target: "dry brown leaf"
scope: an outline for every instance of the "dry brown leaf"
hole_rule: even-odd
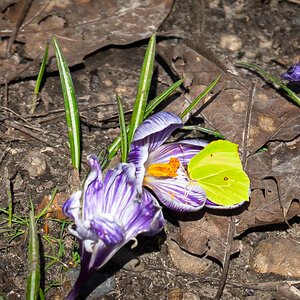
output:
[[[183,97],[178,99],[166,109],[177,114],[181,112],[209,85],[221,74],[221,79],[210,94],[202,100],[200,104],[196,106],[197,112],[194,114],[204,118],[206,127],[216,130],[226,137],[227,139],[240,145],[240,151],[246,148],[246,155],[248,156],[254,153],[268,142],[274,140],[280,140],[289,141],[295,138],[300,132],[300,117],[299,108],[282,97],[279,94],[269,90],[264,90],[245,80],[229,74],[220,63],[203,48],[200,48],[197,44],[197,51],[182,43],[178,45],[166,48],[159,48],[164,58],[171,66],[178,76],[187,78],[185,82],[186,86],[189,90]]]
[[[119,0],[83,1],[62,1],[37,0],[32,2],[23,24],[18,33],[16,40],[24,53],[25,58],[30,60],[38,58],[40,63],[47,42],[55,35],[64,52],[67,63],[71,66],[82,62],[85,56],[107,45],[125,45],[143,39],[150,37],[157,29],[167,15],[172,5],[172,0],[156,1],[158,0],[137,0],[131,1]],[[10,79],[15,74],[22,76],[35,75],[38,70],[39,64],[35,64],[34,68],[19,74],[25,65],[20,65],[17,53],[7,60],[10,62],[10,69],[8,64],[4,65],[0,64],[0,74],[6,74],[6,79]],[[0,32],[1,37],[9,37],[15,27],[16,12],[20,3],[18,3],[3,10],[0,20],[0,28],[6,28]],[[57,69],[56,63],[53,59],[49,61],[49,70]],[[50,52],[49,57],[54,55],[53,48]]]
[[[66,194],[61,193],[57,193],[54,198],[52,202],[52,203],[47,210],[47,212],[45,215],[46,218],[54,218],[58,219],[63,220],[67,218],[63,213],[62,209],[62,205],[65,201],[69,199],[70,196]],[[37,210],[37,214],[38,214],[43,211],[43,209],[47,206],[51,199],[51,195],[46,195],[38,205]]]
[[[211,94],[206,96],[198,106],[196,114],[204,119],[206,127],[219,131],[227,139],[240,145],[241,158],[245,164],[247,173],[250,178],[252,192],[250,204],[245,204],[240,208],[229,212],[223,211],[206,211],[204,215],[199,214],[198,219],[180,222],[180,233],[175,238],[181,247],[195,254],[207,254],[223,262],[226,246],[228,242],[228,229],[231,213],[235,215],[235,237],[249,228],[259,226],[283,222],[300,213],[299,204],[300,190],[298,180],[300,173],[300,145],[298,136],[300,131],[300,109],[273,91],[261,89],[251,82],[229,74],[222,65],[210,54],[195,44],[190,47],[183,43],[177,45],[166,49],[160,48],[161,54],[177,75],[188,78],[185,83],[189,92],[165,109],[177,113],[182,111],[220,74],[221,78]],[[256,152],[264,145],[268,145],[268,151]],[[235,245],[234,250],[239,249]]]
[[[194,214],[192,220],[179,222],[180,226],[180,233],[172,237],[180,246],[182,248],[194,254],[199,255],[205,254],[215,258],[223,264],[223,258],[226,248],[228,245],[228,241],[227,237],[229,229],[229,225],[228,216],[214,215],[207,212]],[[239,251],[240,245],[239,241],[234,241],[231,250],[231,255]]]

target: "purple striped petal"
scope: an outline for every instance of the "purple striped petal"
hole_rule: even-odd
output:
[[[158,177],[150,176],[145,178],[146,185],[155,193],[158,198],[164,205],[173,210],[184,212],[197,211],[201,209],[205,205],[206,199],[206,194],[204,190],[201,186],[196,183],[189,181],[186,176],[182,173],[176,177]]]
[[[156,234],[160,232],[163,228],[165,224],[165,222],[161,207],[156,199],[148,190],[144,189],[143,188],[142,197],[143,204],[146,208],[147,207],[148,212],[148,216],[149,218],[152,214],[154,217],[151,221],[149,230],[144,232],[143,231],[143,235],[151,236]]]
[[[86,180],[84,186],[83,200],[83,204],[84,218],[87,219],[92,219],[94,216],[96,208],[102,211],[103,199],[103,190],[102,173],[101,168],[96,155],[91,155],[88,157],[88,161],[91,168],[91,171]]]
[[[281,74],[281,77],[284,79],[288,80],[292,82],[295,82],[300,81],[300,62],[296,64],[291,66],[286,73]]]
[[[74,221],[74,220],[79,218],[80,208],[80,200],[82,193],[81,191],[76,191],[78,192],[73,193],[69,199],[62,205],[62,209],[65,216],[66,216]]]
[[[167,112],[160,112],[151,116],[140,124],[136,130],[132,141],[130,146],[130,150],[134,149],[137,146],[142,146],[148,143],[148,151],[151,152],[161,145],[170,135],[174,130],[179,128],[183,126],[182,120],[174,114]]]
[[[147,161],[149,154],[148,148],[148,144],[144,144],[146,145],[136,146],[129,152],[127,161],[134,164],[136,168],[136,172],[135,177],[136,175],[137,186],[139,194],[143,193],[142,192],[142,186],[144,178],[145,172],[145,162]]]
[[[79,277],[73,289],[66,298],[69,299],[74,299],[93,272],[101,267],[124,245],[140,233],[149,234],[155,234],[163,228],[164,221],[161,209],[156,200],[143,191],[140,194],[137,189],[137,184],[135,176],[136,169],[133,163],[122,163],[115,168],[108,171],[102,183],[102,174],[98,160],[96,156],[91,156],[88,158],[91,167],[91,171],[85,183],[83,192],[84,198],[83,213],[79,213],[80,205],[81,190],[72,195],[63,207],[66,214],[74,219],[75,224],[69,227],[70,232],[79,239],[81,255],[81,269]]]
[[[155,150],[150,154],[148,159],[146,163],[146,169],[150,165],[160,163],[168,163],[171,157],[177,158],[180,162],[182,164],[187,166],[192,157],[199,153],[204,147],[208,145],[208,143],[204,141],[190,140],[180,142],[172,143],[162,145]]]
[[[104,215],[100,218],[91,220],[90,224],[92,229],[97,233],[98,238],[102,240],[107,246],[112,246],[123,242],[125,234],[124,233],[124,228],[120,225],[118,225],[111,217],[111,220]]]

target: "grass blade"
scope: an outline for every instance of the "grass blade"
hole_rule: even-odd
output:
[[[36,219],[39,220],[43,215],[47,213],[48,209],[51,205],[55,197],[57,190],[57,185],[54,189],[54,190],[51,196],[50,200],[43,210],[36,216]]]
[[[27,287],[26,300],[34,300],[38,298],[40,286],[40,268],[39,247],[39,243],[36,225],[36,220],[34,215],[34,211],[32,208],[30,212],[29,223],[29,250],[28,254],[29,262],[29,268],[27,282]]]
[[[174,83],[174,84],[161,94],[149,102],[147,106],[146,107],[144,115],[144,119],[164,100],[178,87],[180,86],[185,79],[181,79]],[[120,147],[121,141],[121,137],[119,134],[119,136],[111,145],[108,150],[109,154],[109,159],[113,158]],[[130,126],[126,126],[126,132],[128,132]]]
[[[155,34],[153,34],[150,39],[146,52],[141,72],[138,90],[134,106],[130,125],[128,135],[128,144],[130,144],[132,140],[134,133],[136,129],[144,119],[144,114],[148,97],[153,71],[153,64],[154,66],[156,39]]]
[[[116,94],[118,105],[119,115],[119,119],[121,134],[121,142],[120,140],[121,146],[121,150],[122,162],[126,162],[127,160],[128,149],[127,140],[127,134],[126,127],[122,102],[118,94]]]
[[[224,135],[223,137],[219,132],[200,126],[196,125],[196,126],[194,125],[192,126],[185,126],[180,129],[189,130],[197,130],[208,134],[213,135],[219,138],[225,139]]]
[[[8,226],[11,227],[12,225],[13,206],[11,205],[13,204],[12,201],[12,193],[10,181],[7,179],[5,179],[7,188],[9,189],[7,189],[8,203],[8,224],[9,222]]]
[[[119,135],[115,140],[109,147],[108,149],[109,155],[109,160],[113,158],[116,154],[119,148],[120,148],[121,142],[121,135]],[[127,126],[127,129],[129,129],[129,126]]]
[[[221,75],[219,75],[212,84],[205,89],[194,101],[190,104],[180,116],[180,118],[182,118],[188,114],[198,103],[205,95],[209,93],[218,81],[220,79]]]
[[[45,297],[43,292],[41,288],[40,287],[39,294],[40,300],[45,300]]]
[[[79,119],[79,115],[77,102],[74,88],[70,72],[64,57],[61,49],[57,42],[56,38],[54,36],[52,39],[55,48],[55,52],[59,70],[64,100],[66,116],[69,138],[70,148],[71,152],[72,166],[80,170],[80,134],[79,125],[80,127]]]
[[[29,113],[32,114],[34,113],[36,106],[39,92],[40,88],[40,86],[45,69],[48,57],[49,45],[48,43],[47,43],[43,58],[41,66],[39,72],[38,76],[34,93],[33,100],[30,111]]]
[[[144,116],[144,120],[163,100],[164,100],[178,87],[182,84],[185,79],[181,79],[174,83],[174,84],[161,94],[149,102],[146,108]]]
[[[271,75],[265,72],[263,68],[260,67],[249,63],[242,62],[237,64],[237,65],[241,66],[245,66],[253,69],[259,72],[265,77],[272,81],[274,83],[280,86],[283,90],[287,92],[291,98],[295,101],[298,106],[300,106],[300,99],[295,93],[282,83],[274,77]]]

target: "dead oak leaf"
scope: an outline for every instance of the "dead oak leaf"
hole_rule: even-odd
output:
[[[171,237],[178,243],[180,247],[193,254],[200,255],[205,255],[213,257],[222,263],[223,263],[224,254],[228,246],[229,217],[228,216],[216,215],[205,212],[206,213],[201,212],[200,214],[194,214],[194,216],[191,220],[179,221],[180,227],[180,232]],[[231,250],[231,254],[238,252],[240,247],[240,242],[235,240],[233,243]]]
[[[300,116],[298,107],[288,101],[272,90],[266,90],[259,87],[249,81],[228,73],[224,66],[207,50],[201,45],[200,41],[195,41],[187,45],[183,42],[167,48],[161,47],[158,49],[164,59],[178,76],[187,78],[184,83],[188,91],[184,96],[177,99],[169,106],[165,109],[177,114],[182,112],[193,100],[197,98],[202,91],[216,79],[219,74],[221,78],[210,94],[205,97],[196,107],[194,115],[202,117],[206,127],[216,130],[222,134],[227,139],[240,145],[240,152],[245,151],[246,157],[253,154],[269,141],[276,140],[280,140],[289,141],[295,138],[300,133]]]
[[[238,210],[231,211],[235,216],[235,237],[249,228],[263,225],[279,223],[284,221],[283,209],[287,220],[299,213],[299,202],[292,201],[299,198],[299,187],[297,178],[299,178],[299,146],[295,139],[300,133],[300,109],[273,91],[261,89],[251,82],[230,74],[213,56],[198,44],[194,43],[188,45],[183,42],[167,48],[160,48],[160,52],[165,60],[178,76],[188,78],[185,82],[187,91],[183,97],[177,99],[165,109],[177,114],[181,112],[220,74],[221,78],[210,94],[206,96],[196,108],[196,116],[202,117],[207,127],[218,131],[231,141],[239,144],[242,159],[247,165],[246,171],[250,178],[252,192],[250,204],[245,204]],[[197,219],[180,222],[180,231],[175,238],[181,247],[195,254],[202,254],[207,253],[222,262],[224,257],[228,235],[228,226],[230,219],[227,211],[215,212],[208,211]],[[256,153],[260,148],[267,144],[270,151]],[[281,147],[276,144],[275,140],[280,141]],[[288,143],[292,142],[293,146],[287,147]]]
[[[58,2],[45,0],[37,0],[32,2],[23,22],[24,27],[20,28],[17,35],[16,40],[19,44],[20,52],[23,53],[27,60],[31,60],[38,59],[34,66],[30,65],[28,69],[24,70],[24,65],[20,65],[19,60],[16,62],[16,55],[2,61],[9,61],[10,64],[3,64],[0,60],[0,73],[5,75],[6,80],[8,81],[17,76],[32,76],[37,74],[46,43],[50,41],[52,36],[55,35],[64,52],[65,57],[69,66],[81,63],[85,56],[107,45],[123,45],[132,43],[136,41],[150,37],[157,29],[169,12],[172,5],[172,0],[166,0],[162,1],[150,0],[145,1],[141,0],[127,1],[123,0],[79,1],[63,1],[64,9],[60,7]],[[16,16],[14,12],[22,1],[9,7],[0,14],[0,28],[4,28],[7,30],[1,32],[1,37],[9,37],[14,29]],[[56,60],[50,59],[48,70],[57,70],[57,65]],[[54,56],[54,50],[50,48],[49,57]]]

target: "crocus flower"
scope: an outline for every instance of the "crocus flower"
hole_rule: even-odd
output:
[[[115,169],[109,170],[103,180],[100,166],[97,157],[93,155],[88,157],[91,171],[85,182],[83,191],[77,191],[64,203],[63,208],[64,214],[74,221],[74,225],[69,227],[70,232],[79,240],[81,260],[81,268],[79,276],[73,288],[66,298],[68,300],[75,299],[81,289],[87,282],[93,273],[104,265],[121,247],[141,233],[152,235],[157,233],[164,227],[164,221],[160,206],[157,201],[150,192],[144,190],[142,194],[138,194],[135,176],[135,167],[133,164],[121,163]],[[81,206],[81,195],[83,201]]]
[[[144,192],[146,187],[151,189],[161,202],[170,209],[183,212],[194,211],[202,209],[204,205],[211,208],[234,208],[243,204],[244,201],[229,207],[216,204],[207,199],[205,191],[196,181],[190,179],[187,170],[187,166],[192,157],[199,153],[208,143],[203,141],[195,140],[187,140],[175,143],[163,144],[173,131],[183,126],[182,120],[177,116],[171,113],[165,112],[158,112],[147,119],[137,128],[130,146],[130,151],[128,155],[128,162],[133,162],[136,166],[136,174],[139,193]]]
[[[190,159],[205,147],[207,143],[202,141],[190,140],[177,143],[163,144],[173,131],[183,126],[182,120],[177,116],[171,113],[165,112],[158,112],[147,119],[137,128],[130,146],[130,151],[128,155],[128,161],[133,162],[136,166],[136,174],[139,191],[141,193],[145,190],[145,186],[151,189],[162,203],[169,208],[178,211],[195,211],[200,209],[205,205],[206,199],[206,193],[200,185],[196,184],[190,180],[186,171],[186,167]]]
[[[292,82],[300,81],[300,62],[296,64],[291,66],[286,73],[281,74],[281,77],[284,79],[288,80]]]

